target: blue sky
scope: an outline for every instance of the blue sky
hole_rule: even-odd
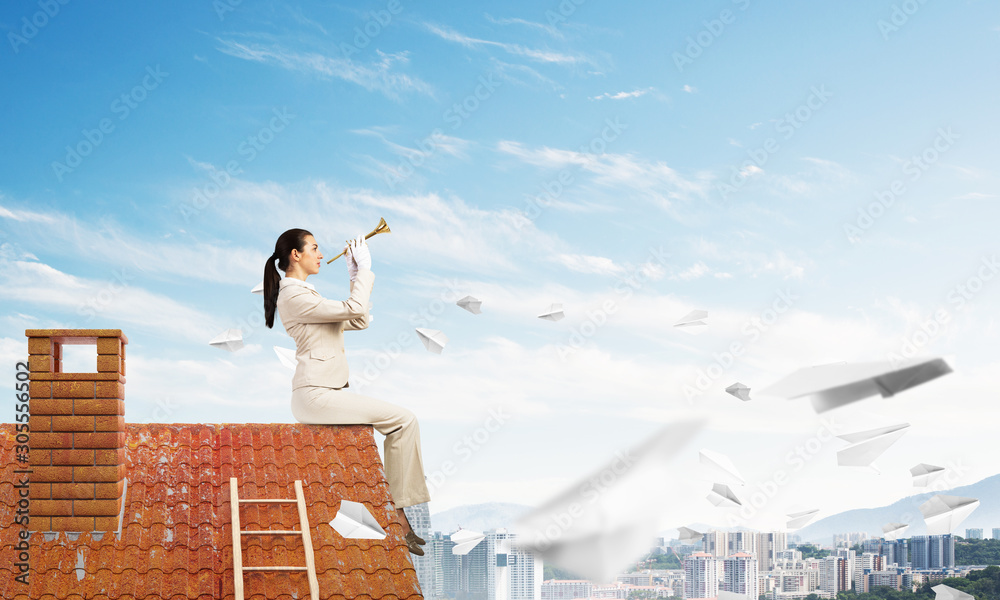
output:
[[[836,467],[839,439],[828,443],[743,525],[777,527],[788,512],[819,507],[824,514],[890,502],[913,491],[907,469],[919,462],[949,465],[956,486],[993,474],[986,437],[994,433],[997,344],[996,224],[1000,9],[990,2],[760,3],[756,2],[530,3],[275,3],[222,1],[197,8],[145,3],[56,4],[21,2],[0,8],[3,123],[0,153],[0,351],[7,369],[26,354],[26,327],[121,328],[130,339],[126,415],[131,422],[290,422],[290,372],[279,364],[271,347],[293,345],[281,327],[263,328],[260,296],[250,294],[279,233],[294,226],[312,230],[327,257],[385,217],[393,233],[372,238],[374,325],[346,339],[353,381],[364,393],[407,406],[420,417],[427,474],[457,465],[432,491],[431,512],[489,500],[538,504],[667,422],[704,416],[708,425],[676,466],[677,496],[666,509],[669,523],[727,524],[729,514],[704,500],[712,482],[699,478],[697,448],[729,453],[746,476],[748,495],[823,423],[806,402],[759,396],[744,404],[722,391],[737,380],[759,390],[799,367],[838,361],[876,361],[904,352],[947,358],[956,372],[892,399],[872,399],[829,413],[844,433],[909,421],[912,430],[879,460],[880,472]],[[338,260],[309,279],[329,298],[347,297],[346,265]],[[451,340],[442,355],[428,353],[412,333],[417,325],[443,330]],[[693,308],[710,312],[707,331],[690,337],[672,325]],[[232,326],[242,328],[246,347],[232,354],[207,345],[209,340]],[[536,318],[553,302],[564,303],[566,318],[555,323]],[[718,362],[726,369],[692,396],[699,374]],[[484,300],[481,316],[453,304],[467,293]],[[491,410],[505,417],[498,431],[485,432]],[[746,348],[730,365],[724,354],[735,341]]]

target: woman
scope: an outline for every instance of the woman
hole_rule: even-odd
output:
[[[413,532],[402,508],[429,501],[429,493],[424,480],[417,421],[413,413],[402,407],[348,391],[348,366],[344,356],[343,331],[367,328],[369,321],[367,306],[374,279],[369,251],[363,236],[349,241],[345,248],[352,293],[347,301],[336,301],[323,298],[305,278],[318,272],[324,258],[312,233],[302,229],[289,229],[279,237],[264,269],[264,302],[266,325],[273,328],[275,308],[279,312],[283,326],[296,343],[297,366],[293,377],[291,405],[293,415],[299,422],[311,424],[370,424],[385,437],[384,445],[385,473],[410,552],[422,556],[424,541]],[[274,260],[286,276],[280,279]]]

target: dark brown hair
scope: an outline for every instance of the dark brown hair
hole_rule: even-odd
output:
[[[268,259],[264,267],[264,287],[263,291],[264,299],[265,322],[268,328],[273,328],[274,316],[279,290],[279,282],[281,277],[277,269],[285,271],[289,268],[289,260],[290,254],[293,249],[303,252],[306,244],[305,237],[312,235],[309,231],[297,228],[288,230],[281,234],[275,244],[274,252]],[[275,264],[276,259],[278,261],[276,269]]]

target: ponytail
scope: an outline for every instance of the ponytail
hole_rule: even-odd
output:
[[[285,272],[289,267],[289,255],[294,248],[302,253],[305,249],[305,237],[313,234],[303,229],[290,229],[281,234],[276,242],[274,252],[267,260],[264,267],[263,287],[265,322],[268,328],[273,328],[275,310],[279,292],[281,276],[278,272],[278,268]],[[276,269],[275,260],[279,261]]]

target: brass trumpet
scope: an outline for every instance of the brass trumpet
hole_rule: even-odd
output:
[[[390,233],[390,230],[384,218],[380,218],[380,222],[376,228],[371,232],[364,236],[366,240],[370,238],[375,235],[383,233]],[[331,263],[338,258],[342,256],[346,253],[346,249],[336,256],[327,261],[327,264]]]

